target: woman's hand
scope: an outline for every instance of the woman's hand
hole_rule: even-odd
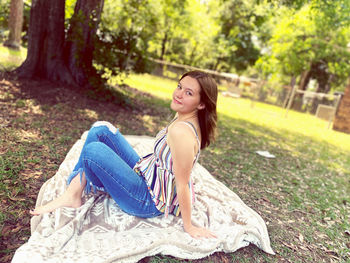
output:
[[[217,237],[214,233],[209,230],[205,228],[193,226],[192,223],[190,226],[186,227],[185,226],[185,230],[189,235],[190,233],[191,237],[198,239],[201,238],[217,238]]]

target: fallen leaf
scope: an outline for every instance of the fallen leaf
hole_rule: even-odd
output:
[[[13,201],[24,201],[27,199],[23,198],[13,197],[9,196],[9,199]]]
[[[295,251],[297,251],[297,248],[292,244],[287,244],[283,242],[281,243],[283,244],[287,247]]]
[[[17,225],[17,227],[11,230],[12,233],[16,233],[17,232],[24,227],[20,226],[22,225]]]
[[[1,234],[3,237],[8,236],[11,232],[11,228],[13,227],[9,226],[4,226],[1,232]]]
[[[304,243],[302,242],[304,242],[304,238],[302,234],[300,232],[299,237],[300,242]]]
[[[10,255],[6,255],[1,258],[0,259],[1,262],[10,262],[12,258],[12,257],[11,253]]]
[[[270,203],[270,200],[266,199],[268,198],[262,197],[262,201],[263,200],[266,202]]]
[[[9,246],[8,244],[6,248],[10,250],[16,249],[21,245],[19,244],[10,244]]]
[[[318,234],[316,235],[320,238],[324,238],[322,239],[328,238],[328,236],[324,234],[320,233],[322,234]]]
[[[330,255],[330,257],[336,260],[337,260],[338,263],[340,259],[340,258],[336,256],[332,255]]]
[[[305,251],[309,251],[309,249],[303,246],[299,246],[299,248]]]

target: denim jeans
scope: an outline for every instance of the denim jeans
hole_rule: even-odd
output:
[[[68,179],[68,185],[76,175],[85,172],[85,176],[87,181],[85,192],[88,193],[92,187],[96,192],[96,188],[109,193],[123,211],[132,215],[145,218],[154,217],[162,214],[156,207],[148,190],[147,185],[143,178],[132,169],[140,157],[117,129],[113,127],[108,123],[108,125],[94,126],[90,129],[78,161],[73,171]]]

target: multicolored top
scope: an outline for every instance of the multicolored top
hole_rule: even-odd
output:
[[[176,190],[175,176],[173,173],[173,163],[170,148],[167,142],[167,134],[169,125],[163,129],[157,134],[154,147],[154,152],[143,157],[138,161],[134,167],[134,171],[144,178],[147,184],[148,189],[157,208],[161,212],[167,217],[169,212],[177,217],[180,213]],[[192,128],[196,136],[198,143],[200,149],[200,141],[196,130],[192,123],[188,122],[182,122]],[[192,196],[192,204],[195,199],[192,179],[190,178],[189,184],[190,192]],[[196,163],[199,157],[200,151],[199,149],[198,152],[194,160],[193,165]]]

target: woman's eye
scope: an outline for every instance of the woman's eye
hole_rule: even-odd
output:
[[[192,93],[189,91],[187,91],[186,94],[190,96],[192,96]]]
[[[181,85],[179,83],[177,86],[178,89],[181,89]]]

